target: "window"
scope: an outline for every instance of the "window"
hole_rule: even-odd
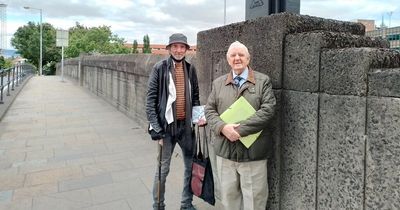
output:
[[[387,40],[392,41],[396,40],[400,40],[400,34],[389,34],[391,35],[387,35],[386,39],[387,37]]]

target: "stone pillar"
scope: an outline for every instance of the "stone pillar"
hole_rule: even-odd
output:
[[[364,133],[365,121],[365,99],[360,97],[356,89],[355,96],[332,96],[323,92],[333,93],[340,84],[333,87],[326,78],[329,68],[324,68],[328,64],[322,55],[325,48],[335,48],[371,46],[376,47],[387,47],[386,42],[364,38],[360,38],[364,33],[364,27],[360,24],[330,20],[314,17],[297,15],[292,13],[282,13],[213,29],[198,33],[197,67],[202,73],[199,77],[203,97],[207,96],[211,90],[211,82],[218,77],[230,71],[225,55],[229,45],[237,39],[248,47],[251,57],[250,66],[257,71],[263,72],[271,77],[274,90],[277,95],[278,108],[274,137],[275,153],[268,162],[269,178],[269,199],[267,209],[314,209],[318,207],[359,207],[362,199],[363,171],[363,163],[365,143]],[[350,180],[355,182],[348,186],[356,189],[340,188],[342,181],[348,179],[353,171],[338,174],[334,171],[330,171],[334,164],[343,163],[345,156],[336,157],[334,152],[345,148],[355,153],[349,156],[351,161],[342,166],[346,168],[355,168],[355,177]],[[326,191],[335,189],[341,190],[328,203],[326,199],[329,195]],[[342,131],[342,127],[346,128],[351,125],[357,125],[352,129],[356,132]],[[355,81],[365,81],[365,77],[354,74]],[[340,132],[340,135],[333,135],[330,131],[330,127],[336,132]],[[332,179],[333,175],[338,175],[336,180]],[[340,116],[332,118],[337,112]],[[331,170],[343,170],[339,167]],[[352,91],[339,94],[355,93]],[[342,196],[351,197],[344,200]],[[354,117],[340,118],[349,115]],[[366,74],[365,70],[359,74]],[[342,78],[339,82],[347,80]],[[342,149],[341,145],[347,145]],[[350,147],[352,143],[356,144]]]

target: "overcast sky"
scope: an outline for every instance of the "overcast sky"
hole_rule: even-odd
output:
[[[196,34],[200,31],[222,26],[224,21],[224,0],[107,0],[0,0],[0,3],[7,4],[7,38],[10,39],[17,28],[24,25],[29,21],[39,22],[39,10],[25,10],[23,6],[28,6],[42,9],[43,21],[51,24],[56,28],[65,29],[74,26],[76,22],[88,27],[105,25],[110,26],[113,33],[123,38],[130,43],[135,39],[142,44],[145,33],[149,35],[151,44],[167,44],[169,34],[176,32],[184,32],[188,37],[188,42],[192,45],[196,45]],[[300,13],[315,16],[339,20],[372,19],[376,21],[376,25],[380,25],[383,17],[386,25],[395,26],[400,26],[400,0],[301,0],[301,9]],[[226,24],[245,21],[245,0],[226,0],[227,4]],[[11,44],[7,43],[7,48],[12,48]]]

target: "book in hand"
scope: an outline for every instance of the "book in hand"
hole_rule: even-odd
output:
[[[200,105],[202,106],[193,106],[192,113],[192,123],[197,124],[199,121],[201,119],[205,121],[206,121],[204,109],[205,107],[205,105]]]
[[[256,111],[248,101],[242,96],[234,102],[231,106],[220,115],[220,118],[226,123],[235,124],[247,119],[253,115],[254,115]],[[261,131],[254,134],[251,134],[247,136],[241,137],[239,140],[248,148],[252,145],[261,133],[263,131]]]

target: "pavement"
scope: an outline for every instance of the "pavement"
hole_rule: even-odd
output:
[[[0,210],[126,210],[142,210],[151,209],[152,201],[151,191],[155,171],[157,167],[157,144],[151,141],[144,128],[140,127],[138,123],[117,110],[105,101],[71,81],[61,82],[61,78],[57,76],[35,76],[28,81],[0,121]],[[182,186],[183,163],[178,151],[173,157],[170,174],[167,179],[166,205],[168,210],[179,210]],[[222,209],[219,201],[214,208],[196,197],[193,203],[200,210]]]

